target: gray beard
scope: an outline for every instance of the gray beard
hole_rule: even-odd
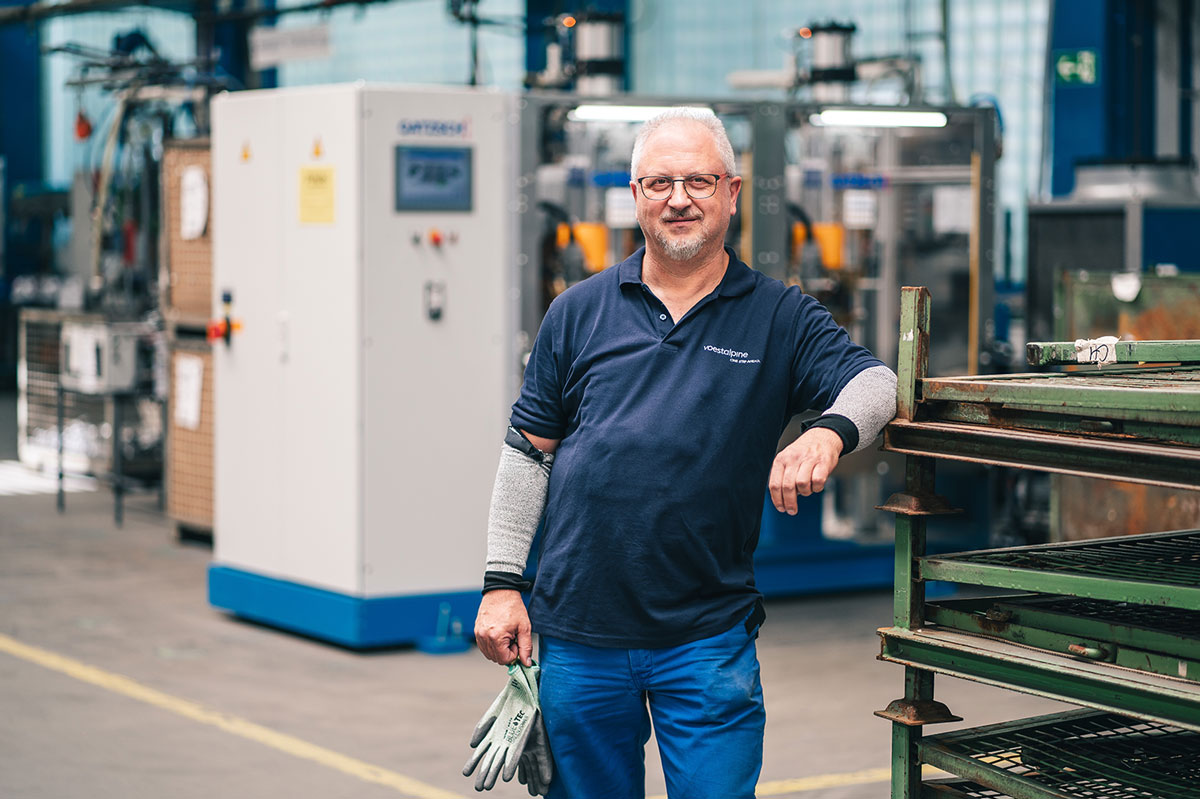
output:
[[[672,260],[681,262],[693,259],[703,248],[706,243],[702,236],[689,241],[681,242],[660,234],[656,238],[666,257]]]

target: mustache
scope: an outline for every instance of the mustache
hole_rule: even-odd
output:
[[[676,211],[668,209],[660,218],[664,221],[693,220],[698,220],[702,218],[702,214],[695,213],[694,211]]]

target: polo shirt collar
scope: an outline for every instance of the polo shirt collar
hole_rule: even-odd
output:
[[[721,296],[737,296],[746,294],[753,290],[755,283],[755,277],[753,271],[739,259],[732,249],[726,246],[725,251],[729,257],[729,261],[726,272],[717,288],[716,293]],[[631,284],[642,285],[642,269],[645,247],[643,246],[617,266],[620,285]]]

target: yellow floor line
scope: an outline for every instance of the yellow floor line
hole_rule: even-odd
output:
[[[801,778],[760,782],[756,788],[756,797],[780,796],[808,791],[889,781],[891,777],[891,768],[875,768],[852,772],[818,775]],[[942,771],[926,765],[923,769],[923,777],[927,779],[931,777],[946,776]],[[668,799],[665,795],[650,798],[653,799]]]
[[[395,789],[415,799],[463,799],[461,795],[446,791],[405,776],[270,729],[232,715],[208,709],[198,704],[163,693],[124,677],[18,641],[0,633],[0,651],[79,680],[174,713],[302,759],[308,760],[368,782]]]

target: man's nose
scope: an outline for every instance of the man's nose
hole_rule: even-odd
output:
[[[682,181],[675,181],[672,186],[672,192],[668,199],[668,205],[674,208],[683,208],[692,204],[692,200],[685,190],[684,185]]]

